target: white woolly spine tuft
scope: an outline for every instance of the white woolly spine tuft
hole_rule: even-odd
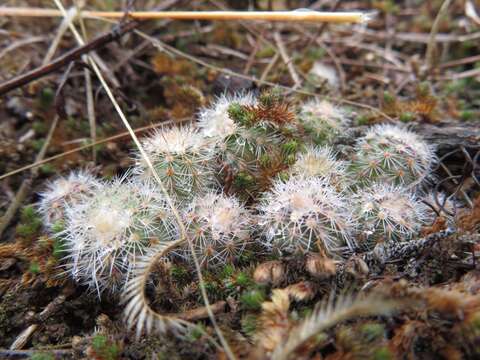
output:
[[[346,170],[347,166],[345,161],[337,160],[336,153],[331,147],[327,146],[322,147],[311,145],[307,145],[304,151],[297,154],[296,162],[289,169],[291,175],[301,177],[319,177],[324,179],[334,186],[342,188],[345,186],[347,178]]]
[[[85,198],[89,197],[101,186],[101,182],[90,173],[86,171],[77,171],[69,174],[68,177],[61,177],[51,182],[47,183],[47,188],[39,194],[41,199],[38,204],[38,210],[42,216],[44,225],[50,230],[55,223],[61,221],[65,221],[65,211],[66,207],[70,207],[79,203]]]
[[[401,185],[414,186],[418,184],[428,177],[436,160],[433,147],[428,144],[418,135],[400,126],[382,124],[372,127],[363,138],[359,139],[355,147],[355,158],[353,162],[353,171],[357,172],[365,184],[370,184],[373,182],[378,182],[393,183]]]
[[[210,107],[202,109],[198,115],[198,127],[200,128],[203,135],[208,138],[213,138],[219,141],[223,140],[224,138],[233,134],[237,131],[238,125],[229,117],[228,110],[229,106],[233,103],[237,103],[241,105],[254,105],[257,101],[255,96],[251,93],[247,92],[248,93],[241,93],[230,96],[228,95],[220,95]]]
[[[251,241],[250,234],[252,223],[251,216],[235,197],[211,192],[201,196],[194,198],[191,205],[185,211],[185,221],[190,238],[192,242],[195,253],[199,261],[201,266],[215,266],[220,265],[237,260],[244,250],[247,244]],[[183,257],[189,262],[193,262],[193,257],[189,246],[185,245],[179,253]]]
[[[183,127],[175,127],[158,130],[143,141],[144,149],[151,160],[157,173],[171,195],[181,199],[186,199],[191,198],[193,194],[205,192],[213,182],[213,175],[212,164],[214,153],[212,143],[201,135],[197,130],[190,126]],[[134,172],[142,178],[151,178],[150,172],[145,165],[141,156],[137,157],[137,165]]]
[[[67,207],[66,214],[67,220],[65,230],[60,235],[64,238],[67,254],[67,270],[75,280],[96,290],[99,296],[105,289],[111,292],[117,291],[129,277],[137,255],[144,253],[148,247],[161,239],[165,241],[176,237],[176,226],[170,214],[168,205],[163,196],[148,182],[130,180],[123,178],[109,183],[105,183],[93,191],[92,196],[73,206]]]
[[[355,245],[351,233],[355,222],[343,194],[337,192],[326,180],[318,178],[292,178],[286,182],[277,181],[270,192],[264,194],[258,207],[259,213],[259,224],[263,229],[264,246],[272,250],[286,252],[325,250],[329,252],[335,252],[346,243],[351,249]]]
[[[360,225],[360,229],[367,238],[376,238],[383,236],[388,240],[398,240],[409,238],[417,233],[420,229],[429,219],[429,208],[419,200],[406,188],[399,186],[382,184],[378,183],[373,185],[358,192],[353,199],[356,205],[356,210]]]
[[[316,143],[330,143],[346,129],[348,121],[348,114],[346,110],[341,107],[336,106],[325,100],[314,99],[303,104],[300,108],[299,118],[306,131],[313,136]]]

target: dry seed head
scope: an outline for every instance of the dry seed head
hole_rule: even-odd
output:
[[[250,106],[256,104],[256,97],[251,93],[240,94],[242,93],[231,96],[225,95],[218,97],[212,106],[201,110],[198,116],[198,126],[201,130],[201,132],[205,137],[212,138],[219,140],[223,140],[224,138],[233,134],[237,131],[238,125],[230,117],[228,113],[229,106],[233,103],[237,103],[243,106]]]
[[[356,210],[362,232],[369,238],[375,239],[379,237],[383,236],[388,240],[396,240],[410,237],[418,232],[428,219],[428,207],[414,196],[408,189],[398,186],[381,184],[379,183],[358,192],[354,199],[357,208]]]
[[[206,139],[195,129],[189,126],[183,127],[175,127],[158,130],[149,137],[143,141],[143,146],[157,173],[169,192],[181,199],[189,198],[195,193],[204,192],[211,184],[213,177],[211,162],[213,158],[213,151],[210,142]],[[151,178],[151,172],[147,167],[142,157],[138,154],[137,161],[137,165],[135,172],[143,178]]]
[[[66,207],[70,207],[76,205],[84,199],[90,197],[101,185],[100,181],[87,171],[71,172],[68,177],[61,177],[47,184],[47,189],[39,194],[41,198],[38,205],[39,212],[42,214],[44,225],[50,229],[56,222],[65,220],[65,211]]]
[[[364,137],[359,139],[355,147],[355,158],[352,167],[353,171],[357,173],[362,182],[367,185],[373,182],[379,182],[392,183],[403,185],[416,185],[429,176],[436,158],[432,147],[422,140],[420,136],[404,128],[393,125],[376,125],[370,129]]]
[[[333,149],[327,146],[321,147],[309,145],[305,149],[305,151],[298,154],[296,162],[290,167],[290,173],[295,176],[316,177],[320,177],[325,179],[334,186],[344,187],[346,180],[346,163],[336,159],[336,155]]]
[[[318,99],[314,99],[303,104],[300,109],[300,119],[306,131],[312,135],[316,143],[330,143],[346,129],[348,120],[347,111],[340,107],[336,106],[325,100],[319,101]]]
[[[319,254],[311,253],[306,258],[305,267],[308,273],[315,278],[322,280],[330,278],[336,274],[336,261],[325,256]]]
[[[250,241],[250,229],[252,225],[250,214],[248,212],[235,197],[210,192],[204,195],[194,198],[191,205],[186,210],[184,215],[188,233],[193,245],[194,250],[198,258],[201,265],[208,266],[214,266],[238,259]],[[179,253],[188,261],[194,261],[189,247],[187,243]]]
[[[144,253],[148,247],[160,240],[165,241],[176,237],[176,225],[170,214],[168,204],[160,193],[150,183],[120,179],[110,183],[106,183],[99,187],[93,192],[91,197],[80,203],[67,208],[66,214],[67,219],[66,226],[63,236],[65,240],[68,261],[67,268],[69,272],[75,280],[96,290],[99,295],[104,289],[113,292],[121,288],[130,275],[131,271],[135,264],[135,257]]]
[[[259,284],[263,285],[267,285],[272,284],[270,285],[276,286],[280,284],[285,278],[285,268],[284,264],[280,261],[268,261],[261,264],[256,267],[253,276],[254,281]]]
[[[288,252],[306,252],[318,250],[326,250],[332,253],[345,244],[352,248],[354,243],[350,235],[354,222],[345,198],[323,179],[317,178],[292,178],[286,182],[277,181],[270,192],[264,194],[259,206],[259,224],[263,229],[263,245],[273,251]]]

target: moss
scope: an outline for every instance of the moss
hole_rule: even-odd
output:
[[[299,147],[299,142],[293,139],[283,144],[282,145],[282,151],[287,155],[294,154],[298,151]]]
[[[39,167],[40,172],[45,175],[50,175],[55,173],[56,171],[56,169],[54,165],[52,164],[44,164]]]
[[[217,283],[213,281],[205,281],[204,285],[205,287],[205,289],[209,297],[216,299],[221,295],[221,290]]]
[[[245,288],[250,286],[254,283],[253,282],[250,276],[244,272],[239,272],[235,279],[235,282],[237,285]]]
[[[365,115],[361,115],[357,117],[356,120],[357,125],[360,126],[369,125],[371,121],[370,117],[369,117]]]
[[[120,350],[118,346],[107,339],[107,337],[103,335],[95,335],[92,340],[92,347],[98,359],[105,360],[114,360],[119,358]]]
[[[256,52],[255,56],[260,59],[267,58],[271,58],[275,53],[275,49],[271,46],[267,46],[260,49],[260,50]]]
[[[375,360],[388,360],[393,359],[393,357],[390,351],[387,347],[382,347],[378,349],[377,349],[373,352],[372,359]]]
[[[385,332],[385,328],[382,324],[374,323],[366,323],[361,326],[360,330],[362,335],[366,341],[371,342],[383,337]]]
[[[38,274],[40,271],[40,267],[38,263],[34,261],[35,262],[31,262],[29,266],[29,272],[31,272],[33,274]]]
[[[252,119],[249,113],[245,108],[245,107],[238,103],[233,103],[229,106],[228,110],[228,114],[231,119],[238,124],[242,125],[247,126],[250,124]]]
[[[20,224],[18,224],[16,228],[16,232],[19,236],[26,237],[30,237],[36,234],[41,229],[42,225],[42,221],[39,215],[36,211],[33,205],[28,205],[23,208],[21,212],[20,219]]]
[[[185,267],[181,266],[173,265],[170,270],[170,275],[171,273],[172,278],[175,282],[182,283],[188,280],[189,276],[189,272],[188,271]]]
[[[54,234],[58,234],[65,230],[65,222],[62,220],[58,220],[52,225],[51,230]]]
[[[46,109],[52,106],[55,96],[55,92],[52,88],[48,87],[45,87],[40,91],[39,96],[39,103],[42,108]]]
[[[241,324],[242,332],[249,336],[253,336],[255,333],[257,329],[257,316],[253,314],[245,314],[241,319]]]
[[[407,112],[400,114],[399,119],[399,120],[405,123],[410,122],[414,120],[415,116],[413,113],[409,112]]]
[[[253,176],[247,173],[242,171],[237,174],[234,179],[234,185],[239,188],[247,188],[255,184],[255,180]]]
[[[36,121],[32,124],[32,128],[37,134],[42,135],[46,134],[48,130],[48,128],[44,122],[40,121]]]
[[[56,237],[53,242],[52,256],[56,259],[59,259],[63,257],[65,252],[66,252],[66,245],[64,240],[60,237]]]
[[[395,100],[394,96],[387,91],[385,91],[383,95],[383,100],[386,105],[390,105],[394,103],[395,101]]]
[[[469,121],[473,119],[475,115],[475,112],[470,110],[465,110],[460,113],[460,119],[464,121]]]
[[[196,326],[190,329],[190,330],[186,336],[186,340],[192,342],[200,340],[202,336],[206,333],[206,330],[203,324],[197,324]]]
[[[241,302],[243,308],[249,310],[257,310],[261,308],[261,304],[266,300],[266,296],[264,291],[260,289],[253,289],[255,290],[251,290],[244,292],[240,298],[240,302]]]
[[[221,270],[219,276],[220,274],[220,279],[226,279],[234,275],[235,269],[233,265],[231,264],[226,264]]]
[[[32,360],[53,360],[55,359],[54,355],[49,353],[43,352],[36,352],[29,358]]]

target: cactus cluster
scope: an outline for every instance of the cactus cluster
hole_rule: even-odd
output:
[[[99,292],[122,288],[130,276],[138,255],[149,253],[160,243],[163,247],[179,238],[179,224],[174,220],[171,209],[172,204],[178,212],[191,246],[184,244],[172,253],[173,258],[190,266],[194,254],[203,267],[213,267],[238,260],[246,248],[252,246],[277,254],[319,253],[323,256],[337,257],[363,243],[369,246],[377,241],[396,241],[411,238],[428,219],[428,208],[419,199],[415,186],[430,175],[434,158],[434,150],[417,135],[399,126],[379,125],[373,127],[357,141],[350,158],[344,155],[342,159],[333,145],[336,137],[346,129],[348,111],[324,101],[311,101],[303,104],[297,117],[289,104],[275,92],[256,97],[251,94],[219,97],[211,107],[201,110],[196,125],[160,129],[144,139],[142,145],[167,193],[161,191],[143,157],[138,153],[134,170],[123,178],[110,182],[97,180],[86,172],[78,172],[50,183],[42,194],[39,207],[47,227],[58,221],[64,222],[64,231],[60,234],[66,242],[66,268],[73,278]]]

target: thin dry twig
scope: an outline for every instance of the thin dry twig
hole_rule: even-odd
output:
[[[243,20],[284,21],[317,22],[346,23],[362,23],[370,20],[370,15],[363,12],[329,12],[307,11],[251,11],[247,12],[235,11],[134,11],[127,14],[132,19],[144,20],[149,19],[200,20],[213,20],[220,21]],[[62,17],[61,11],[55,9],[35,8],[0,7],[0,16],[29,17]],[[107,11],[83,11],[82,16],[86,18],[103,17],[101,18],[121,19],[125,16],[125,12]]]
[[[449,7],[451,3],[451,0],[445,0],[442,5],[436,17],[431,30],[428,43],[425,57],[426,71],[429,72],[434,68],[434,58],[436,46],[435,38],[438,32],[441,20],[447,12]]]
[[[282,59],[287,67],[291,77],[294,83],[293,89],[297,89],[297,88],[301,87],[301,80],[297,72],[293,63],[292,64],[292,60],[287,53],[287,52],[286,48],[279,31],[274,32],[274,39]]]
[[[87,144],[61,153],[30,164],[7,173],[0,176],[0,181],[6,178],[30,169],[40,166],[44,164],[58,159],[72,154],[77,152],[85,150],[98,145],[128,137],[131,134],[127,131],[97,141],[93,143]],[[138,128],[134,130],[135,134],[150,130],[159,127],[174,124],[180,124],[187,121],[191,121],[190,117],[178,120],[171,120]]]

